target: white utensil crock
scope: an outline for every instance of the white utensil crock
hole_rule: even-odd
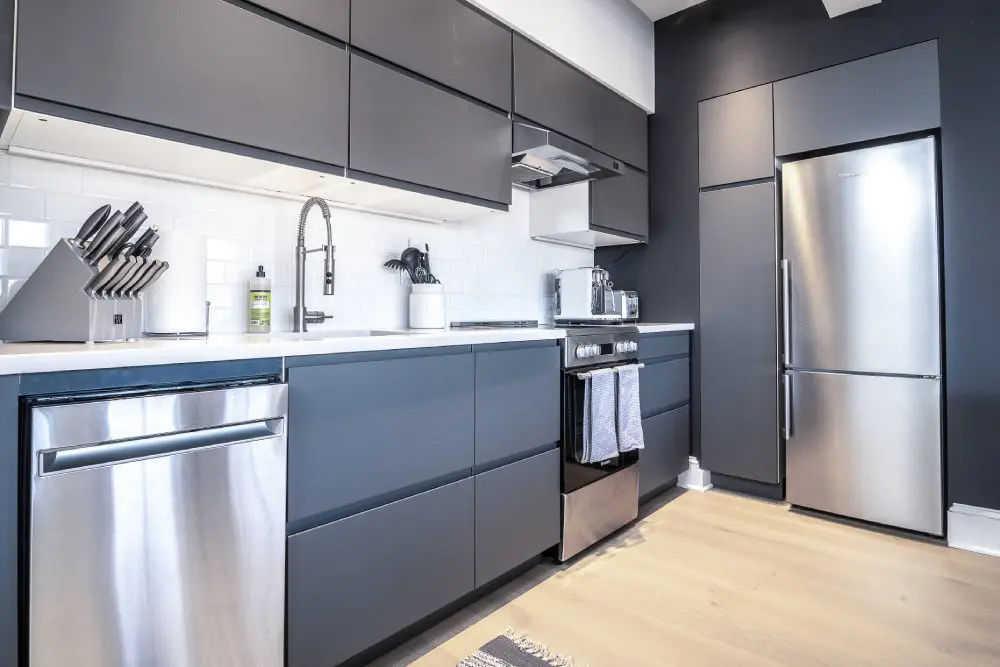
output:
[[[444,329],[446,325],[445,295],[441,284],[413,284],[409,302],[409,326],[413,329]]]

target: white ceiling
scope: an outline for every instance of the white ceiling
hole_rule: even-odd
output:
[[[676,13],[706,0],[632,0],[651,20],[656,21],[666,16]],[[829,14],[833,17],[868,6],[880,3],[882,0],[823,0]]]

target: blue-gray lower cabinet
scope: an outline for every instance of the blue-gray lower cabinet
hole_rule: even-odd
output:
[[[475,464],[479,466],[509,458],[558,442],[560,438],[560,357],[561,351],[554,340],[530,346],[515,345],[478,347],[475,354],[476,428]]]
[[[690,335],[687,331],[675,333],[657,334],[649,334],[640,336],[638,355],[641,361],[672,356],[690,355]]]
[[[687,469],[690,452],[690,414],[688,405],[643,420],[643,426],[645,449],[640,453],[639,464],[639,493],[641,497],[671,482]]]
[[[687,357],[656,362],[645,362],[645,367],[640,372],[640,391],[641,411],[644,418],[660,413],[668,409],[688,402],[690,398],[690,362]]]
[[[424,352],[419,356],[397,354],[324,365],[289,368],[288,487],[288,521],[292,523],[369,501],[375,505],[380,498],[454,475],[469,474],[473,466],[474,444],[474,371],[471,347]]]
[[[287,667],[333,667],[474,590],[474,481],[470,478],[362,513],[288,538],[287,643]]]
[[[476,587],[483,585],[557,544],[560,537],[560,449],[554,450],[475,476],[475,509]]]

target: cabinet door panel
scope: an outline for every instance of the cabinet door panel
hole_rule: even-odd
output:
[[[339,166],[347,164],[349,62],[346,51],[220,0],[34,0],[19,4],[17,75],[16,90],[18,94]]]
[[[463,596],[474,588],[474,483],[471,478],[341,520],[288,538],[288,667],[312,667],[336,665]]]
[[[782,156],[941,127],[940,89],[937,41],[930,41],[774,83],[776,155]]]
[[[668,408],[687,402],[690,398],[690,361],[687,357],[682,359],[655,363],[647,363],[645,368],[640,371],[640,393],[642,416],[647,417],[662,412]]]
[[[542,347],[476,352],[476,465],[483,465],[557,442],[560,437],[560,347],[553,345]]]
[[[639,359],[643,361],[662,357],[682,355],[688,355],[690,351],[690,334],[686,331],[681,332],[661,334],[648,334],[640,336],[639,351]]]
[[[553,450],[476,476],[476,587],[485,584],[558,543],[560,538],[560,449]]]
[[[250,0],[255,4],[299,23],[343,41],[348,41],[350,35],[351,19],[351,0]]]
[[[293,522],[473,468],[474,449],[473,354],[461,353],[289,368],[289,464],[288,519]]]
[[[460,0],[363,0],[354,4],[351,17],[353,45],[421,75],[505,110],[510,110],[511,96],[511,31],[481,14]]]
[[[701,366],[701,450],[703,467],[718,473],[771,484],[780,483],[779,442],[777,294],[777,250],[774,185],[769,183],[701,193],[700,204],[701,309],[700,336]]]
[[[699,180],[701,188],[774,177],[774,126],[772,86],[768,84],[699,103]]]
[[[645,448],[640,454],[639,465],[639,493],[641,497],[671,482],[687,469],[690,453],[690,414],[688,405],[684,407],[643,420]]]
[[[512,195],[510,160],[512,148],[512,126],[509,118],[356,55],[351,57],[351,168],[385,177],[509,205]]]
[[[644,173],[623,165],[624,175],[591,182],[591,223],[596,226],[620,231],[648,240],[649,230],[649,177]]]

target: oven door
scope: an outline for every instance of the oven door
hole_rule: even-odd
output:
[[[568,494],[626,468],[638,462],[639,452],[628,452],[599,464],[580,464],[577,459],[577,452],[582,451],[585,389],[586,380],[579,378],[578,374],[603,368],[612,368],[637,362],[621,360],[611,363],[567,370],[563,370],[563,419],[561,444],[563,460],[562,493]]]

